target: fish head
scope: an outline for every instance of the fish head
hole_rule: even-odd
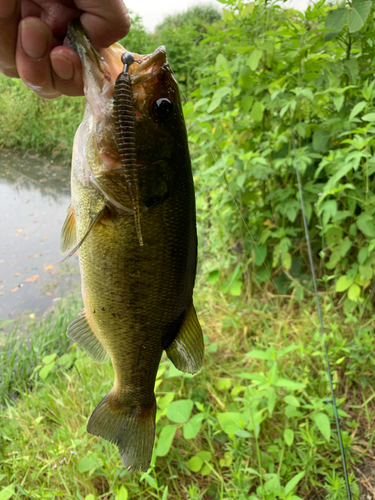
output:
[[[143,56],[135,55],[135,62],[129,69],[132,86],[136,118],[135,122],[137,161],[139,165],[143,165],[158,161],[169,161],[179,157],[181,161],[182,148],[187,152],[187,143],[185,126],[177,83],[167,60],[165,46],[160,46],[151,54]]]
[[[164,183],[172,184],[171,178],[177,175],[182,162],[190,168],[190,158],[188,148],[186,131],[177,83],[167,60],[165,46],[160,46],[152,54],[142,55],[133,52],[134,63],[129,66],[130,83],[133,99],[135,116],[134,125],[136,152],[136,166],[139,170],[140,194],[142,199],[142,191],[146,192],[144,198],[151,196],[150,200],[156,200],[158,193],[163,192],[160,199],[170,190]],[[124,68],[121,58],[126,49],[118,43],[97,53],[78,20],[71,23],[68,30],[68,44],[77,51],[82,62],[84,89],[86,97],[86,108],[83,121],[77,133],[76,143],[84,162],[79,160],[78,165],[86,164],[85,180],[94,178],[96,185],[115,181],[117,194],[111,197],[117,199],[126,197],[127,191],[124,187],[124,195],[120,194],[120,188],[123,183],[121,176],[123,170],[116,140],[116,129],[113,109],[116,80]],[[150,201],[143,203],[149,205]]]

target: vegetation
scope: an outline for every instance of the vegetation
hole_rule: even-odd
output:
[[[62,155],[66,162],[70,158],[73,144],[74,135],[82,119],[85,102],[83,97],[77,98],[72,98],[65,96],[52,100],[41,99],[28,89],[20,80],[8,78],[0,74],[0,147],[31,149],[41,152],[51,152],[54,156]]]
[[[205,368],[194,377],[181,374],[165,359],[160,366],[156,386],[158,407],[156,444],[151,469],[145,474],[130,473],[122,468],[115,447],[84,432],[91,411],[113,384],[111,365],[94,365],[63,337],[66,325],[81,307],[78,302],[63,303],[60,310],[33,330],[30,352],[14,333],[7,338],[0,364],[7,367],[1,376],[0,395],[5,406],[0,421],[0,500],[31,498],[77,498],[81,500],[142,498],[204,500],[322,498],[336,500],[346,497],[321,340],[310,280],[296,170],[300,172],[326,326],[328,346],[354,498],[359,498],[355,473],[373,445],[374,390],[373,313],[375,226],[374,96],[374,2],[367,0],[343,0],[337,7],[320,0],[303,12],[282,8],[272,1],[223,0],[223,19],[208,8],[167,18],[154,35],[146,33],[139,18],[134,17],[132,37],[122,42],[131,50],[148,53],[164,42],[177,77],[189,100],[184,104],[195,176],[200,244],[200,265],[196,303],[207,339]],[[73,132],[81,119],[83,100],[63,98],[42,102],[17,81],[1,78],[0,83],[0,146],[20,146],[63,153],[70,151]],[[16,405],[10,396],[19,395]]]
[[[328,7],[323,0],[309,7],[305,13],[282,9],[275,5],[227,1],[222,26],[211,30],[203,42],[205,50],[216,52],[216,63],[207,68],[185,109],[189,122],[197,176],[198,206],[206,243],[205,273],[213,283],[217,281],[223,292],[252,294],[267,282],[281,293],[291,293],[301,300],[307,290],[308,264],[296,175],[297,166],[303,179],[305,206],[312,234],[316,269],[323,288],[337,294],[347,313],[372,306],[375,230],[372,220],[375,208],[372,192],[374,183],[374,85],[373,74],[374,7],[368,1],[342,2],[340,9]]]
[[[343,477],[332,413],[319,327],[313,304],[307,303],[299,310],[297,302],[285,302],[277,297],[243,303],[220,296],[201,282],[197,291],[198,313],[207,339],[204,370],[193,376],[182,374],[164,359],[160,365],[156,385],[157,404],[157,438],[150,470],[144,474],[127,472],[121,465],[116,446],[89,435],[85,430],[88,416],[114,382],[111,364],[97,365],[74,347],[66,348],[61,336],[64,328],[52,328],[48,344],[33,336],[31,340],[41,347],[37,364],[25,354],[21,361],[22,367],[31,364],[32,370],[17,371],[9,385],[20,394],[16,403],[8,399],[0,420],[0,499],[114,499],[141,498],[205,500],[212,499],[261,500],[312,498],[344,499]],[[341,421],[345,428],[343,435],[345,449],[350,465],[350,478],[355,498],[359,497],[353,467],[372,445],[373,387],[373,319],[358,329],[354,322],[344,323],[342,316],[327,302],[325,306],[329,354],[333,367]],[[40,332],[70,320],[64,308],[38,327]],[[69,317],[79,311],[80,303],[70,304]]]

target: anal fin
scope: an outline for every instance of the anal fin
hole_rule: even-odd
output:
[[[69,325],[67,331],[67,336],[78,344],[82,348],[86,351],[89,356],[96,362],[100,363],[104,363],[108,361],[109,355],[100,342],[93,330],[86,315],[86,311],[84,309]]]
[[[60,253],[63,254],[69,251],[70,252],[76,245],[76,224],[74,212],[72,205],[70,205],[68,209],[68,213],[63,225],[61,232],[60,249]]]
[[[191,303],[186,315],[183,323],[176,337],[169,347],[166,350],[168,358],[172,361],[176,368],[184,372],[195,373],[201,369],[203,363],[204,351],[204,347],[203,334],[196,313],[193,303]]]

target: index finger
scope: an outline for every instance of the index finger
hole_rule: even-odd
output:
[[[11,77],[19,77],[16,66],[15,57],[17,38],[18,25],[20,17],[20,6],[18,0],[0,0],[0,71],[5,75]]]
[[[107,0],[105,3],[101,0],[92,0],[89,2],[86,0],[75,0],[76,6],[84,12],[80,18],[82,24],[93,44],[97,49],[107,47],[112,44],[125,37],[129,32],[131,21],[127,9],[123,0]]]

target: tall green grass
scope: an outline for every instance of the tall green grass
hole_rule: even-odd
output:
[[[55,156],[61,155],[67,162],[71,155],[74,136],[83,115],[85,99],[81,97],[74,98],[63,96],[53,100],[41,99],[25,86],[21,80],[7,78],[0,73],[0,147],[13,148],[32,149],[41,152],[49,152]]]
[[[17,321],[0,320],[0,329],[10,323],[9,333],[0,341],[0,405],[4,405],[11,399],[17,399],[18,395],[28,391],[33,385],[32,374],[46,356],[57,353],[61,356],[69,350],[69,340],[66,335],[66,328],[82,308],[82,303],[80,298],[74,295],[70,295],[55,302],[55,308],[40,321],[32,321],[20,327]]]
[[[204,369],[194,376],[182,374],[163,358],[157,377],[156,392],[158,406],[156,440],[151,466],[147,474],[127,472],[121,465],[116,447],[87,433],[85,429],[90,413],[114,384],[111,364],[97,365],[73,346],[69,348],[63,337],[67,323],[79,308],[78,303],[65,309],[62,303],[51,321],[50,335],[38,333],[46,349],[27,366],[27,357],[22,361],[23,369],[17,376],[21,393],[16,403],[7,399],[0,416],[0,499],[29,499],[145,499],[236,500],[317,498],[342,499],[345,493],[342,471],[318,323],[312,304],[306,303],[301,308],[276,296],[253,301],[246,305],[200,287],[197,292],[197,310],[205,333],[206,351]],[[374,317],[361,327],[342,319],[329,302],[324,304],[329,354],[332,365],[350,477],[354,498],[358,498],[358,488],[352,466],[362,458],[357,443],[361,442],[363,457],[373,443],[372,420],[375,411],[371,379],[373,360],[372,336]],[[31,344],[40,342],[32,336]]]

